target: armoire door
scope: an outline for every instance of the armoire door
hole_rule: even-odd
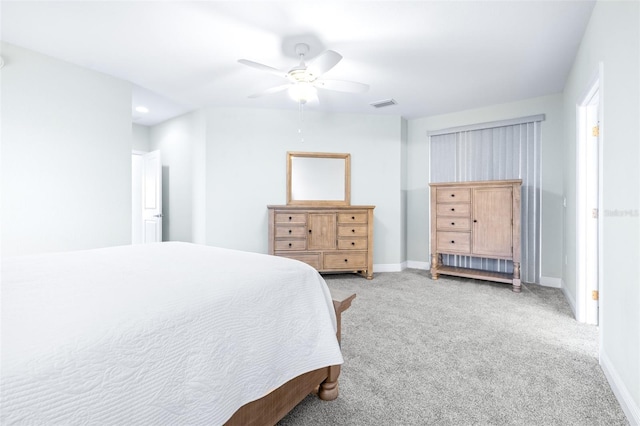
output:
[[[314,250],[335,249],[337,240],[336,229],[336,213],[310,213],[308,216],[308,250]]]
[[[507,187],[497,187],[477,188],[473,189],[473,208],[472,223],[473,227],[472,246],[472,255],[510,258],[512,254],[512,238],[513,226],[512,217],[513,201],[512,186]]]

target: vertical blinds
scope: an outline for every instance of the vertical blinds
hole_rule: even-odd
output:
[[[521,266],[521,278],[523,282],[539,283],[541,258],[540,250],[541,198],[540,125],[544,115],[508,121],[487,124],[430,133],[430,183],[518,179],[522,179],[521,232],[522,255]],[[512,262],[507,260],[485,259],[454,255],[443,255],[443,263],[453,266],[483,269],[509,273],[513,272]]]

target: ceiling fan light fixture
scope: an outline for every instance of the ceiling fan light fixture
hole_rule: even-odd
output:
[[[294,84],[289,88],[288,92],[290,97],[297,102],[301,103],[305,103],[309,101],[317,99],[317,90],[311,83],[302,81]]]

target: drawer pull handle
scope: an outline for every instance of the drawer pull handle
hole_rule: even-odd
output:
[[[455,224],[455,222],[451,222],[451,225],[454,226]]]
[[[451,197],[455,197],[455,194],[451,194]]]
[[[310,235],[312,232],[312,231],[310,228],[308,232]]]
[[[455,209],[453,208],[451,208],[451,211],[455,211]]]
[[[352,220],[355,220],[355,216],[352,216]]]
[[[455,241],[453,240],[450,241],[452,242],[450,243],[455,244]]]
[[[355,242],[351,242],[351,245],[354,246],[355,246]]]
[[[288,233],[291,234],[292,232],[291,228],[290,230],[289,228]]]
[[[476,221],[475,218],[473,222],[476,223],[477,223],[477,219]]]
[[[288,246],[291,247],[292,247],[292,243],[289,243]]]
[[[352,229],[352,233],[355,233],[356,232],[355,229]]]
[[[292,217],[290,215],[289,218],[290,222],[292,219]]]
[[[345,262],[348,262],[348,259],[344,259]]]

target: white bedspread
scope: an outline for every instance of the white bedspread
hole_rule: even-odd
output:
[[[160,243],[34,256],[7,258],[2,262],[1,424],[192,425],[215,425],[223,423],[241,406],[307,371],[344,362],[335,336],[336,326],[331,296],[324,280],[315,270],[302,263],[283,258],[184,243]]]

